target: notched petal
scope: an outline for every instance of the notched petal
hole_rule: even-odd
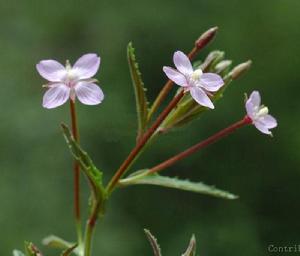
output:
[[[43,98],[43,107],[49,109],[51,109],[59,106],[63,104],[69,99],[70,93],[70,88],[63,84],[56,84],[56,86],[54,86],[48,89],[44,95]]]
[[[205,92],[200,88],[198,87],[193,87],[189,89],[191,90],[190,91],[191,95],[196,102],[201,105],[209,108],[214,109],[214,106],[212,102]]]
[[[174,54],[173,59],[174,64],[179,71],[185,75],[190,74],[193,72],[193,68],[191,63],[189,59],[184,53],[180,51],[176,51]]]
[[[263,116],[260,121],[269,129],[271,129],[277,127],[278,123],[277,125],[277,120],[272,116],[268,114],[268,115]]]
[[[80,79],[88,79],[94,76],[97,72],[99,68],[100,64],[100,57],[93,53],[88,53],[90,54],[86,54],[79,58],[75,63],[72,69],[72,70],[76,76]]]
[[[80,102],[87,105],[96,105],[102,102],[104,98],[104,96],[103,92],[97,84],[85,82],[79,82],[75,87],[75,91],[76,95]]]
[[[260,131],[265,134],[270,135],[272,134],[270,130],[269,132],[269,129],[263,124],[259,122],[254,122],[255,127]]]
[[[259,92],[257,91],[253,91],[250,96],[249,99],[251,101],[255,108],[257,106],[258,108],[261,104],[261,97]]]
[[[245,106],[246,108],[247,115],[252,119],[254,119],[256,110],[254,105],[252,103],[250,99],[249,98],[246,102]]]
[[[170,67],[166,67],[166,66],[162,68],[165,74],[166,74],[168,78],[177,84],[181,86],[188,86],[188,84],[185,76],[176,70]]]
[[[66,70],[64,66],[58,62],[54,60],[41,60],[36,66],[36,68],[38,72],[42,77],[51,82],[59,82],[63,81],[63,80],[66,75]]]
[[[215,92],[219,90],[224,84],[224,83],[223,79],[219,75],[212,73],[204,73],[200,78],[200,82],[202,86],[203,87],[208,91]]]

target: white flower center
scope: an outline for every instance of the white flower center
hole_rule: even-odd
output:
[[[199,86],[199,82],[200,78],[201,77],[203,73],[201,69],[196,69],[198,70],[193,71],[193,73],[192,73],[187,76],[189,83],[190,86]]]
[[[194,71],[191,75],[191,79],[195,81],[198,81],[202,75],[203,73],[201,69],[198,69]]]
[[[255,114],[255,119],[262,117],[268,114],[269,112],[268,107],[261,105],[263,106],[257,107],[255,109],[256,113]]]
[[[75,86],[78,79],[78,78],[73,69],[72,68],[72,67],[69,61],[67,59],[66,64],[66,69],[67,73],[65,78],[64,81],[65,79],[65,84],[71,88],[73,88]]]

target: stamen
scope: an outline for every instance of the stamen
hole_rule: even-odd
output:
[[[66,60],[66,64],[65,67],[66,65],[66,70],[69,71],[70,71],[72,67],[69,60]]]
[[[263,106],[262,105],[257,114],[257,116],[261,117],[259,116],[264,116],[268,114],[269,111],[268,108],[269,107]]]
[[[194,80],[199,80],[201,76],[203,73],[201,69],[198,69],[196,70],[192,73],[191,78]]]

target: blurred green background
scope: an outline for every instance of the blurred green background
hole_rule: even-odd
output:
[[[268,255],[267,245],[292,245],[300,243],[299,167],[300,161],[299,153],[300,139],[299,100],[300,0],[248,1],[159,0],[109,1],[1,1],[0,17],[0,76],[1,84],[0,105],[1,109],[0,200],[1,204],[0,219],[0,255],[10,255],[13,248],[22,248],[24,239],[33,241],[45,251],[46,255],[58,255],[57,251],[43,249],[41,238],[52,233],[74,241],[75,235],[73,223],[71,158],[59,127],[60,122],[70,122],[68,105],[52,110],[43,109],[41,105],[43,80],[35,70],[35,64],[42,59],[52,58],[64,62],[66,58],[74,62],[83,53],[94,52],[100,54],[102,61],[100,71],[97,76],[106,96],[104,103],[95,107],[78,105],[82,145],[91,155],[108,180],[133,146],[136,132],[136,119],[134,97],[126,60],[126,46],[129,41],[133,41],[148,92],[148,99],[153,100],[166,80],[162,70],[162,65],[172,65],[172,53],[178,49],[188,52],[199,35],[210,27],[218,25],[220,30],[215,41],[199,55],[200,59],[205,57],[210,50],[219,49],[226,51],[226,56],[237,64],[251,58],[254,66],[249,73],[233,84],[214,111],[208,112],[191,125],[163,137],[136,163],[136,169],[153,165],[235,121],[244,115],[243,94],[257,88],[273,114],[278,118],[279,126],[274,132],[274,138],[262,135],[252,127],[244,128],[233,135],[164,171],[168,174],[205,182],[240,195],[240,200],[227,201],[190,193],[154,187],[134,187],[117,191],[108,206],[106,218],[98,227],[94,243],[94,255],[153,255],[142,228],[148,228],[157,236],[162,247],[164,255],[180,255],[184,250],[192,233],[198,238],[198,255]],[[84,180],[83,198],[89,194]]]

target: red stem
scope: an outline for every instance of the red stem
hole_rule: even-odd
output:
[[[252,120],[247,116],[246,115],[243,119],[220,131],[201,142],[191,147],[177,155],[176,155],[161,163],[157,165],[149,170],[149,173],[155,173],[164,169],[185,158],[199,150],[209,145],[230,134],[240,128],[248,124],[252,123]]]
[[[75,217],[77,221],[80,221],[80,167],[78,161],[75,160],[73,169],[74,171],[74,207]],[[74,101],[70,99],[70,110],[72,126],[72,133],[74,138],[77,143],[79,143],[79,135],[77,123],[77,118],[76,114],[75,103]]]
[[[130,153],[126,159],[112,178],[108,185],[107,190],[108,194],[110,194],[117,183],[122,176],[126,171],[130,165],[134,160],[140,151],[151,137],[160,125],[168,115],[171,111],[174,108],[184,95],[184,91],[182,89],[172,100],[169,104],[159,116],[154,123],[146,132],[138,142],[136,146],[134,148]]]

